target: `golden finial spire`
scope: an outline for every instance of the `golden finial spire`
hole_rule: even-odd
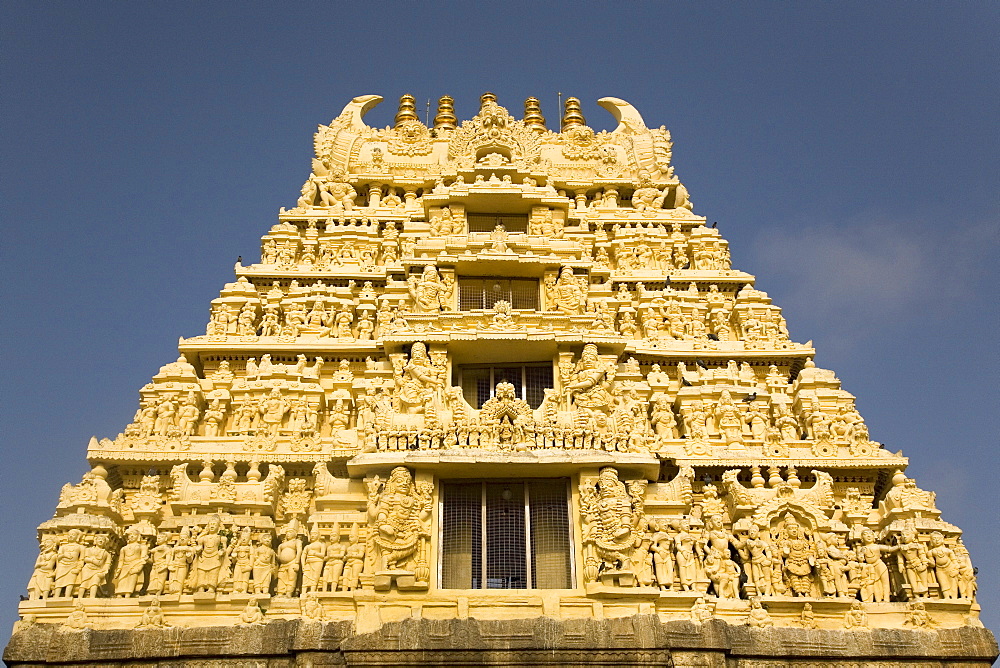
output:
[[[481,97],[481,110],[488,102],[497,103],[497,99],[495,95],[490,92],[485,92]]]
[[[419,121],[419,117],[415,109],[415,99],[413,95],[407,94],[401,96],[397,113],[395,116],[395,127],[399,127],[403,123],[409,121]]]
[[[439,98],[437,113],[434,119],[434,129],[439,130],[455,130],[457,119],[454,113],[454,101],[452,97],[446,95]]]
[[[587,124],[581,110],[579,98],[570,97],[565,100],[565,112],[563,118],[562,125],[563,129],[575,126],[582,126]]]
[[[534,97],[530,97],[525,100],[525,107],[524,122],[525,126],[534,131],[538,132],[542,132],[546,129],[545,124],[545,119],[541,112],[539,100]]]

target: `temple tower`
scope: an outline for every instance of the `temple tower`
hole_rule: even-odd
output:
[[[205,333],[180,339],[179,355],[142,386],[134,419],[116,438],[91,439],[86,455],[92,471],[62,489],[53,517],[39,527],[39,555],[6,657],[7,664],[146,665],[187,661],[261,665],[589,665],[777,665],[773,662],[990,665],[997,645],[978,621],[975,571],[958,528],[942,519],[933,495],[906,476],[907,458],[884,449],[833,371],[815,366],[812,344],[793,341],[782,313],[750,274],[732,267],[728,242],[697,213],[673,166],[670,132],[647,127],[637,110],[617,97],[598,100],[619,124],[609,133],[589,128],[577,97],[566,100],[559,132],[547,129],[539,101],[530,97],[519,120],[487,92],[474,118],[458,123],[452,97],[441,97],[432,129],[420,121],[412,94],[402,96],[392,127],[369,128],[363,116],[383,98],[360,95],[316,135],[312,169],[296,201],[262,237],[259,263],[235,266],[235,277],[211,303]]]

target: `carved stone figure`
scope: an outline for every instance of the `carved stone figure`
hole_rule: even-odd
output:
[[[642,498],[635,499],[626,484],[619,480],[617,469],[606,467],[601,470],[597,480],[584,480],[580,487],[585,552],[595,555],[601,563],[595,576],[600,576],[610,584],[633,585],[636,574],[626,569],[635,549],[641,544],[640,526],[643,521]]]
[[[48,597],[52,591],[55,574],[59,545],[55,537],[50,535],[43,535],[40,540],[40,554],[36,560],[34,570],[27,587],[29,599],[40,599]]]
[[[275,592],[277,596],[293,596],[296,591],[301,564],[303,546],[301,540],[298,536],[298,525],[294,522],[285,527],[284,534],[284,539],[278,546],[276,551],[277,567],[277,583]]]
[[[874,532],[867,528],[862,531],[861,538],[861,544],[858,549],[862,561],[860,577],[860,595],[862,600],[869,602],[884,602],[889,600],[890,593],[888,568],[882,558],[884,552],[893,552],[895,548],[881,545],[876,542]]]
[[[247,593],[250,588],[250,579],[252,572],[254,558],[250,527],[244,527],[240,532],[237,538],[228,549],[231,568],[232,592],[237,593]]]
[[[753,628],[769,628],[774,626],[774,623],[768,612],[763,606],[759,598],[754,597],[750,599],[750,609],[747,620],[747,624]]]
[[[84,546],[82,542],[83,534],[79,529],[72,529],[60,539],[57,554],[52,586],[53,596],[74,596],[79,580],[79,576],[83,566],[83,556]]]
[[[249,625],[256,624],[264,623],[264,615],[259,605],[257,598],[252,596],[243,610],[240,614],[239,619],[240,623]]]
[[[450,310],[451,297],[453,290],[453,285],[441,279],[436,268],[432,265],[426,265],[420,276],[413,275],[408,280],[408,287],[413,307],[413,311],[419,313],[427,313],[438,312],[442,310]]]
[[[943,534],[936,531],[930,534],[929,552],[937,582],[943,599],[958,598],[958,581],[960,573],[960,564],[954,551],[945,544]]]
[[[860,600],[854,600],[849,611],[845,615],[843,626],[847,630],[852,630],[856,629],[860,630],[869,629],[869,624],[868,617],[863,604]]]
[[[105,582],[111,566],[111,555],[106,548],[108,539],[103,535],[87,537],[87,546],[83,552],[82,558],[83,564],[81,569],[78,593],[82,596],[96,597],[99,590]]]
[[[803,534],[802,529],[795,517],[790,515],[785,518],[783,525],[784,537],[781,542],[781,553],[784,558],[784,574],[789,587],[794,596],[810,596],[812,592],[815,560],[815,556],[812,544]]]
[[[221,522],[217,516],[212,516],[202,531],[194,541],[194,547],[196,558],[194,566],[194,587],[197,591],[208,592],[215,592],[218,586],[220,573],[224,562],[227,543],[226,537],[221,533],[223,529]]]
[[[548,288],[546,295],[550,310],[556,310],[568,314],[573,315],[582,313],[586,299],[586,292],[570,267],[564,267],[560,272],[558,278],[553,285]]]
[[[179,537],[171,552],[167,588],[169,593],[187,593],[194,588],[193,578],[189,578],[190,568],[196,554],[189,528],[184,526]]]
[[[161,607],[158,597],[154,597],[148,606],[143,611],[139,624],[135,627],[136,629],[157,628],[162,628],[170,626],[166,621],[165,616]]]
[[[257,538],[253,551],[253,564],[252,568],[253,586],[253,592],[258,595],[266,596],[270,594],[271,585],[277,566],[277,559],[275,551],[271,548],[271,537],[266,534],[260,534]]]
[[[314,528],[310,533],[310,542],[303,548],[301,557],[302,565],[302,590],[304,594],[311,593],[321,589],[323,571],[327,555],[327,544],[323,535],[321,535],[318,528]]]
[[[148,547],[143,540],[141,535],[136,531],[130,531],[126,533],[127,544],[120,549],[118,557],[118,566],[114,578],[115,595],[126,597],[137,595],[144,584],[142,580],[143,571],[148,561]]]
[[[368,482],[368,502],[369,542],[376,573],[383,571],[405,571],[416,573],[420,561],[426,563],[429,537],[429,523],[431,511],[430,490],[414,484],[411,472],[404,467],[396,467],[384,483],[377,475]]]

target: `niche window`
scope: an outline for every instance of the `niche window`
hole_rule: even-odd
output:
[[[462,389],[466,401],[476,409],[481,408],[484,402],[493,396],[497,383],[506,382],[513,384],[518,397],[526,400],[533,409],[538,408],[544,397],[544,390],[553,387],[553,373],[551,362],[542,364],[514,364],[501,366],[479,365],[466,365],[458,368],[458,384]]]
[[[443,589],[563,589],[572,587],[568,479],[532,479],[525,481],[448,482],[442,484],[441,514],[442,522],[440,575]]]
[[[497,277],[459,277],[458,281],[459,289],[459,309],[463,311],[479,309],[492,309],[495,303],[502,300],[507,301],[513,309],[524,309],[537,310],[539,305],[538,284],[537,279],[516,279]]]

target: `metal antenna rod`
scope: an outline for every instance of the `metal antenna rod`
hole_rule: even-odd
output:
[[[426,104],[425,117],[425,126],[429,126],[429,113],[431,101],[428,97]]]

